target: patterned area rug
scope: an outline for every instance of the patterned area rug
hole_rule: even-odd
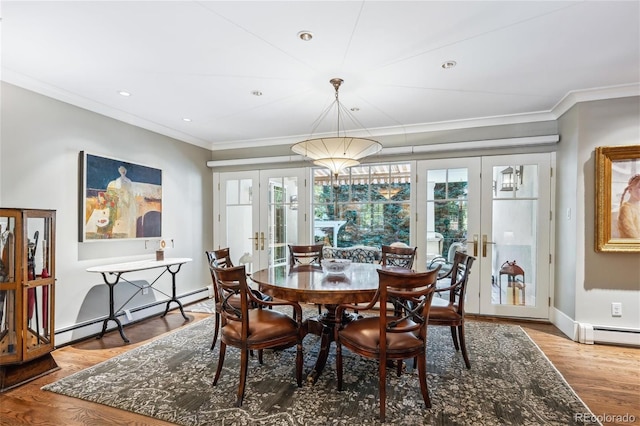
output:
[[[344,351],[344,391],[336,392],[335,362],[332,355],[316,384],[306,383],[301,389],[295,385],[295,350],[265,351],[263,366],[255,358],[250,360],[244,403],[241,408],[234,407],[239,375],[239,357],[237,349],[228,348],[222,375],[217,387],[211,386],[218,358],[218,347],[209,351],[214,323],[213,317],[199,322],[114,358],[43,387],[46,390],[111,406],[182,425],[306,425],[379,424],[377,363]],[[390,369],[387,379],[387,425],[562,425],[583,424],[574,420],[574,414],[590,412],[537,347],[518,326],[469,321],[467,325],[468,343],[472,365],[471,370],[466,370],[461,355],[454,351],[448,327],[429,327],[428,379],[432,408],[426,409],[421,398],[417,376],[410,361],[400,378]],[[305,372],[311,371],[319,346],[319,338],[309,334],[305,339]]]
[[[184,310],[187,312],[208,313],[214,314],[213,305],[214,299],[208,299],[192,304],[184,306]]]

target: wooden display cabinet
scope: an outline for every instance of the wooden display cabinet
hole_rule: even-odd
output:
[[[48,373],[59,368],[50,353],[54,348],[55,265],[55,210],[19,209],[0,208],[0,392],[4,391]]]

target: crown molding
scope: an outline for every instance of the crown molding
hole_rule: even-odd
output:
[[[376,158],[389,157],[400,155],[405,155],[426,153],[460,151],[464,150],[483,149],[492,149],[510,147],[523,147],[552,145],[558,143],[560,139],[559,135],[545,135],[541,136],[497,139],[432,144],[428,145],[406,146],[387,148],[383,148],[376,156]],[[207,161],[207,167],[214,168],[233,166],[241,166],[261,164],[272,164],[298,162],[305,160],[304,156],[298,155],[292,155],[288,156],[266,157],[256,157],[240,159],[220,160]]]
[[[577,91],[571,91],[552,108],[552,112],[554,119],[558,119],[571,108],[578,103],[583,102],[629,97],[640,96],[640,83],[623,85]]]
[[[201,148],[210,149],[210,142],[199,139],[192,136],[144,119],[138,116],[126,113],[122,111],[77,95],[50,85],[45,84],[38,80],[33,79],[6,69],[2,69],[2,81],[16,86],[86,110],[92,112],[147,130],[187,143],[201,147]]]
[[[413,125],[378,128],[369,129],[365,132],[351,132],[350,135],[357,137],[378,137],[404,135],[411,135],[441,131],[518,124],[556,120],[577,103],[584,102],[636,96],[640,96],[640,83],[590,89],[568,92],[551,110],[528,113],[470,119],[417,124]],[[286,145],[293,144],[308,138],[307,134],[283,138],[270,138],[210,144],[211,151],[219,151],[231,149],[243,149],[267,146]],[[316,137],[331,136],[328,133]]]

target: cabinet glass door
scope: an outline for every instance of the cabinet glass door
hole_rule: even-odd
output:
[[[48,351],[52,349],[53,321],[53,305],[54,263],[52,246],[54,236],[53,217],[46,213],[41,215],[38,211],[26,211],[26,239],[27,281],[26,296],[23,300],[23,312],[26,312],[26,331],[23,342],[26,358],[39,356],[43,350]]]
[[[20,326],[18,311],[20,307],[16,305],[16,290],[20,285],[17,281],[17,271],[20,267],[20,262],[18,258],[19,252],[16,248],[18,243],[16,239],[20,236],[16,234],[17,217],[3,214],[0,218],[0,339],[0,361],[5,362],[9,362],[18,359],[19,354],[18,337],[19,335],[17,331]]]

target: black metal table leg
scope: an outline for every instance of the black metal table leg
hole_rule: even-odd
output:
[[[114,286],[118,283],[120,279],[121,273],[116,273],[116,278],[114,282],[109,282],[106,273],[102,273],[103,278],[109,289],[109,317],[104,320],[102,329],[101,333],[97,336],[97,340],[98,339],[102,338],[105,333],[107,329],[107,325],[109,321],[113,321],[117,324],[119,333],[126,344],[131,342],[126,336],[122,324],[115,314],[114,301]]]
[[[180,270],[182,264],[178,264],[175,271],[170,270],[172,265],[167,265],[167,271],[171,272],[172,278],[172,295],[171,299],[167,301],[166,308],[164,313],[161,317],[167,316],[171,302],[176,302],[178,305],[182,315],[187,322],[189,319],[185,314],[182,303],[178,299],[176,295],[176,275]]]

